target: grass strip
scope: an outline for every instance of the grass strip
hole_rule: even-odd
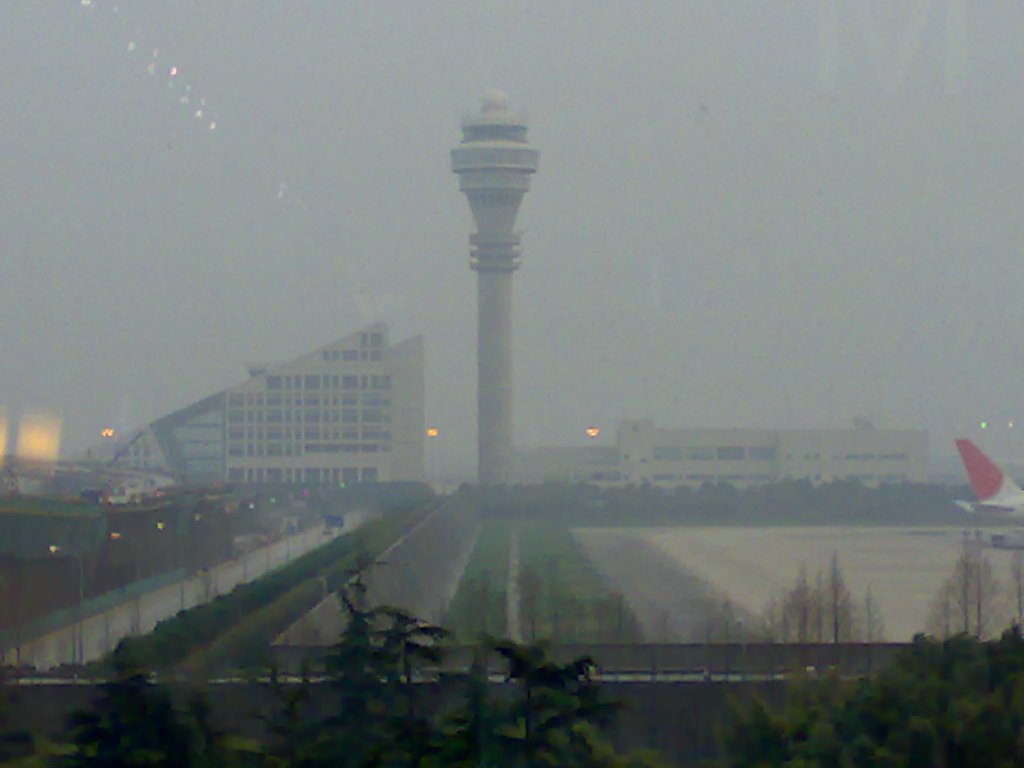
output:
[[[306,579],[281,596],[243,616],[205,645],[196,648],[177,666],[190,676],[207,675],[215,670],[265,668],[270,660],[269,648],[274,639],[317,605],[325,595],[337,591],[348,580],[360,557],[378,558],[410,525],[410,515],[385,518],[369,523],[348,537],[350,546],[338,553],[336,558],[313,578]]]
[[[510,523],[502,520],[491,520],[483,522],[474,548],[459,584],[446,613],[444,624],[458,641],[475,642],[483,633],[503,637],[506,633],[508,559]]]
[[[349,535],[340,537],[255,581],[237,586],[234,590],[207,603],[179,613],[160,623],[147,635],[127,638],[123,641],[136,658],[143,659],[150,668],[157,670],[171,669],[202,647],[206,646],[250,615],[289,594],[305,581],[319,583],[319,575],[332,571],[338,562],[350,563],[375,538],[397,537],[415,515],[415,510],[404,509],[388,512],[383,519],[371,522]],[[97,663],[105,667],[106,660]]]

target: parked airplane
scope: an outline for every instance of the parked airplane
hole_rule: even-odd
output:
[[[1024,517],[1024,491],[1011,478],[969,439],[957,439],[955,443],[977,499],[977,502],[957,501],[957,505],[969,512],[988,511],[997,511],[1007,513],[1011,517]]]

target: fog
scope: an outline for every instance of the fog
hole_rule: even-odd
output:
[[[520,212],[524,266],[515,278],[516,431],[519,444],[583,444],[585,425],[612,429],[619,417],[648,415],[666,426],[835,426],[858,414],[885,426],[927,427],[937,451],[981,422],[1021,419],[1018,329],[1024,325],[1021,142],[1024,8],[1008,0],[862,0],[608,3],[560,2],[174,2],[6,0],[0,22],[0,347],[3,351],[0,402],[13,417],[35,407],[63,413],[66,453],[94,444],[102,427],[132,428],[241,379],[248,360],[287,360],[375,319],[390,320],[395,339],[423,332],[427,342],[427,420],[442,430],[446,463],[472,464],[475,444],[475,282],[467,263],[471,216],[448,163],[463,113],[475,110],[484,88],[499,87],[528,112],[542,164]]]

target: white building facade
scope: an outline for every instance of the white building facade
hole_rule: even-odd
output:
[[[688,486],[698,487],[706,483],[726,483],[742,488],[793,479],[822,483],[838,480],[856,480],[872,487],[885,483],[922,483],[928,480],[929,447],[927,430],[861,429],[819,429],[791,430],[743,429],[670,429],[656,427],[651,420],[626,420],[619,423],[614,446],[546,448],[519,453],[519,481],[524,482],[552,479],[592,482],[604,485],[652,484],[665,487]]]
[[[390,346],[387,324],[377,323],[282,365],[249,365],[249,379],[153,422],[140,432],[123,449],[117,463],[123,466],[167,471],[185,482],[288,483],[306,484],[417,481],[424,480],[424,353],[422,336]]]

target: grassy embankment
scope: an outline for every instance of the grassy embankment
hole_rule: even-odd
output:
[[[520,527],[520,615],[524,639],[552,638],[561,642],[596,643],[634,642],[639,639],[638,625],[621,594],[611,592],[594,566],[581,549],[568,527],[556,524],[534,523]]]
[[[341,537],[254,582],[238,586],[231,592],[162,622],[148,635],[130,638],[125,641],[135,655],[153,669],[186,671],[191,674],[202,674],[216,667],[238,669],[261,665],[266,661],[268,647],[274,638],[316,604],[326,591],[335,591],[342,585],[361,557],[376,557],[398,538],[416,516],[419,510],[390,511],[383,519],[371,522],[349,535]]]
[[[444,624],[458,642],[475,643],[481,635],[505,636],[507,629],[506,625],[509,533],[509,524],[503,521],[488,521],[483,523],[475,546],[457,589],[447,610]]]
[[[639,636],[636,622],[621,595],[611,593],[566,526],[533,521],[514,523],[504,520],[484,521],[475,549],[446,616],[446,625],[459,641],[471,642],[484,633],[501,636],[506,632],[507,593],[509,543],[512,530],[518,530],[520,567],[520,623],[525,640],[546,638],[562,642],[634,642]]]

